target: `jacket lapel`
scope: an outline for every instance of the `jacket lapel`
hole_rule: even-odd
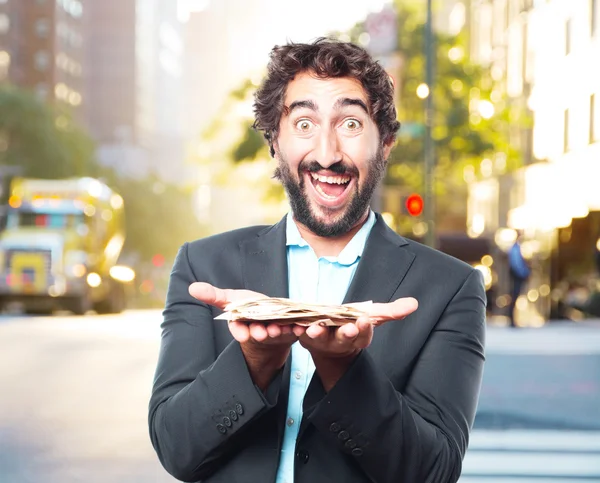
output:
[[[414,254],[403,248],[408,242],[388,227],[381,216],[377,213],[377,219],[369,236],[355,274],[343,303],[369,301],[385,303],[390,301],[414,260]]]
[[[284,217],[280,222],[262,231],[254,238],[241,242],[243,283],[246,289],[255,291],[271,297],[288,297],[288,274],[286,244],[286,218]]]

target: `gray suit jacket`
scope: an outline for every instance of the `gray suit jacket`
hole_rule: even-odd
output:
[[[475,414],[484,363],[485,293],[479,272],[451,257],[401,237],[388,228],[378,214],[345,301],[388,302],[407,295],[419,299],[419,309],[402,321],[391,321],[376,329],[373,341],[331,391],[326,394],[317,375],[313,377],[303,403],[304,414],[296,446],[295,482],[456,483]],[[212,320],[221,312],[194,299],[188,293],[188,286],[195,281],[205,281],[222,288],[246,288],[271,296],[288,296],[285,219],[272,227],[252,227],[225,233],[183,245],[173,265],[165,309],[161,347],[149,408],[150,438],[165,469],[181,481],[223,483],[274,483],[285,424],[290,372],[290,360],[263,394],[251,381],[239,344],[231,338],[226,322]]]

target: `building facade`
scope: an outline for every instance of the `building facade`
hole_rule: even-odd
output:
[[[531,118],[531,127],[507,126],[512,141],[523,153],[523,168],[509,175],[494,173],[473,183],[470,190],[469,229],[475,236],[492,235],[505,250],[517,230],[525,235],[524,249],[534,269],[528,288],[518,302],[525,319],[538,322],[565,315],[565,301],[573,298],[574,289],[588,287],[595,274],[593,259],[595,245],[600,237],[600,191],[596,185],[600,175],[600,136],[598,99],[600,95],[600,30],[599,0],[534,0],[476,0],[471,4],[472,34],[471,53],[475,60],[491,67],[494,80],[513,105],[527,110]],[[506,296],[502,293],[495,302],[501,308],[507,304]]]
[[[82,119],[85,107],[84,88],[85,77],[84,64],[85,55],[84,44],[84,20],[85,12],[84,3],[79,0],[1,0],[0,5],[0,81],[9,82],[36,92],[42,100],[57,100],[73,109],[77,118]]]

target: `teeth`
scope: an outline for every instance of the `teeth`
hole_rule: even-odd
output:
[[[311,173],[311,175],[314,179],[324,183],[335,184],[345,184],[349,182],[350,181],[350,177],[340,176],[325,176],[319,175],[316,173]]]
[[[334,196],[329,195],[324,192],[320,185],[316,185],[316,191],[318,191],[321,195],[322,196],[327,199],[336,199],[336,197]]]

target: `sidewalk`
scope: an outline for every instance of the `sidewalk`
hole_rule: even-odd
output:
[[[600,329],[600,318],[591,318],[578,321],[568,320],[564,319],[560,320],[535,321],[535,323],[522,325],[521,329],[538,329],[544,327],[574,327],[576,326]],[[496,316],[488,316],[487,319],[488,327],[496,327],[500,328],[504,327],[509,328],[509,320],[507,316],[494,315]]]

